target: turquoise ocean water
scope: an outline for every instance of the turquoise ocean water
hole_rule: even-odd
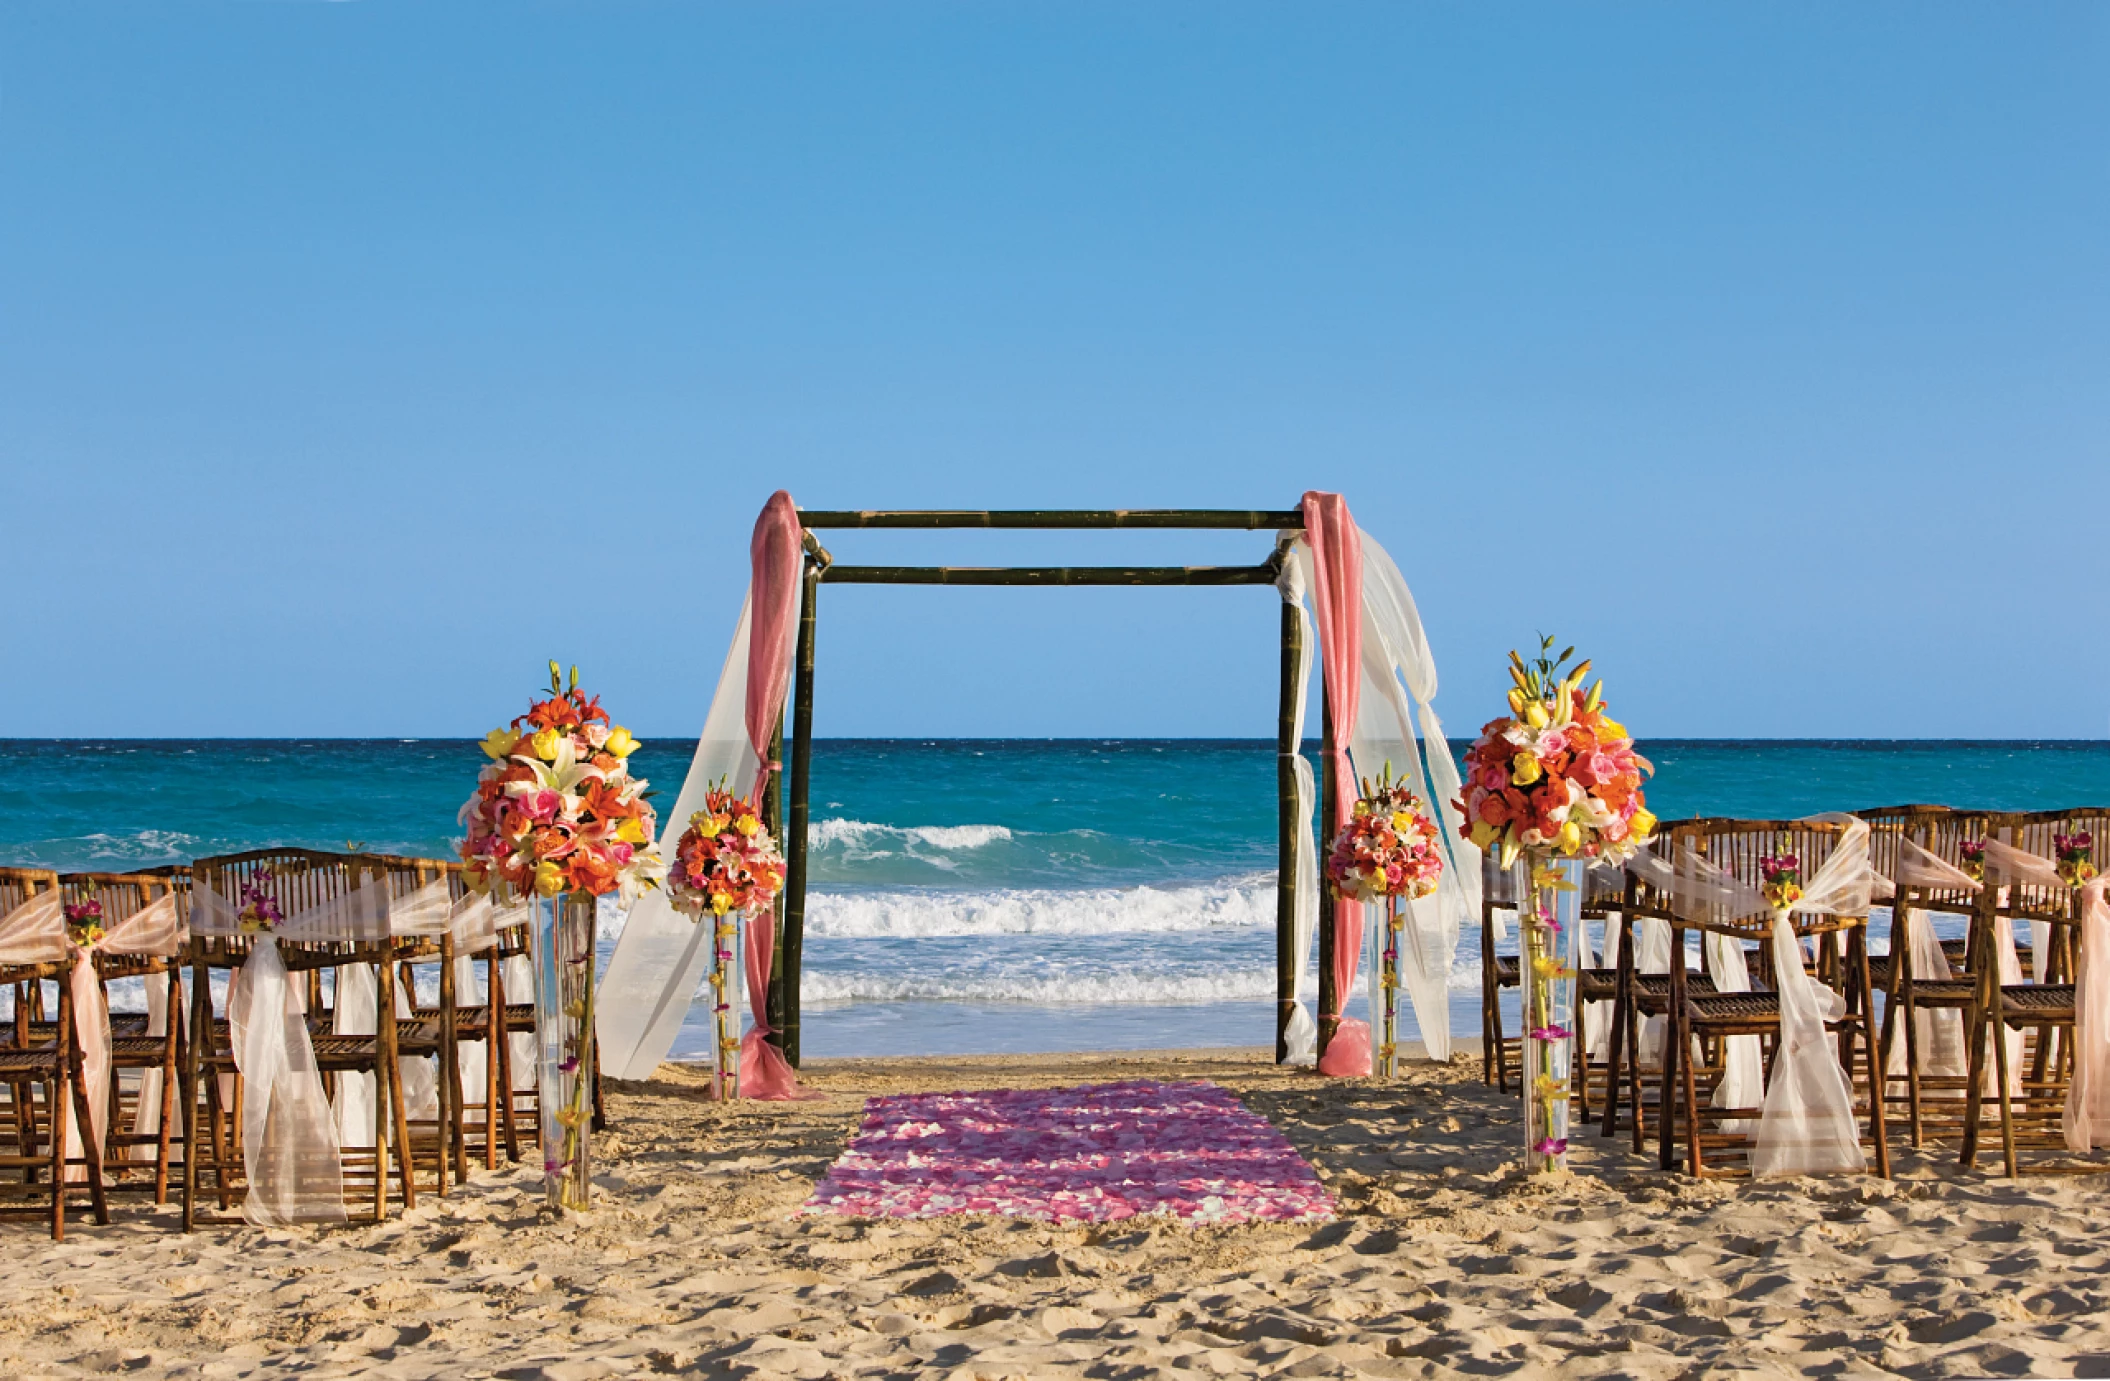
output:
[[[1275,779],[1272,742],[1184,740],[838,740],[816,744],[812,783],[813,855],[803,995],[807,1054],[897,1054],[1266,1044],[1272,1041]],[[271,844],[442,854],[456,832],[455,813],[483,759],[473,743],[453,740],[100,741],[0,742],[0,861],[68,869],[116,870]],[[1696,814],[1778,817],[1916,801],[2031,810],[2110,801],[2110,743],[1659,741],[1641,745],[1657,766],[1649,803],[1664,819]],[[1452,1030],[1478,1033],[1478,934],[1466,932],[1452,973]],[[661,741],[641,749],[635,766],[670,802],[686,770],[690,746]],[[675,1053],[707,1051],[699,1015]],[[604,916],[604,941],[619,932],[620,916]]]

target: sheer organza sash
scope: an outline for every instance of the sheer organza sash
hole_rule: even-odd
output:
[[[67,945],[62,896],[55,887],[38,893],[0,916],[0,965],[26,965],[59,962],[66,957]]]

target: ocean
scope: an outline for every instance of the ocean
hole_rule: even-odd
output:
[[[803,1036],[805,1054],[928,1054],[1270,1044],[1273,1032],[1275,769],[1271,740],[825,740],[815,744]],[[0,741],[0,861],[62,869],[119,870],[274,844],[444,855],[482,756],[469,740]],[[1676,741],[1642,743],[1657,768],[1649,804],[1664,819],[1696,814],[1776,817],[1913,802],[2034,810],[2110,799],[2110,742]],[[1453,1032],[1478,1034],[1479,940],[1468,928],[1451,974]],[[634,768],[671,802],[693,745],[659,740],[640,749]],[[699,1008],[674,1053],[701,1057],[709,1045]],[[621,932],[619,914],[602,918],[604,949]]]

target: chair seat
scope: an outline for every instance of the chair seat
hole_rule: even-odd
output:
[[[1770,990],[1738,993],[1713,993],[1689,995],[1688,1009],[1696,1023],[1778,1020],[1780,1015],[1779,996]]]
[[[1520,959],[1516,956],[1495,956],[1493,963],[1494,980],[1498,987],[1511,987],[1518,986],[1520,982]]]
[[[26,1075],[38,1077],[53,1077],[62,1065],[56,1046],[46,1045],[22,1049],[10,1047],[0,1049],[0,1075]]]
[[[113,1036],[111,1051],[114,1063],[119,1067],[160,1067],[167,1058],[169,1047],[165,1038],[144,1035],[130,1036]]]
[[[1617,997],[1617,970],[1612,968],[1585,968],[1579,971],[1578,986],[1578,1000],[1588,1002],[1611,1001]]]
[[[1946,1005],[1965,1005],[1975,1000],[1978,986],[1974,980],[1964,978],[1913,982],[1913,995],[1916,1003]]]
[[[1671,976],[1667,974],[1640,974],[1636,973],[1633,980],[1637,994],[1643,1002],[1667,1003],[1671,994]],[[1688,973],[1686,983],[1688,995],[1711,994],[1715,989],[1712,978],[1704,973]]]
[[[2025,1014],[2032,1019],[2073,1019],[2076,1005],[2076,989],[2074,984],[2058,984],[2046,985],[2002,985],[2001,1000],[2008,1019],[2012,1021]]]
[[[143,1013],[120,1014],[113,1012],[110,1016],[111,1034],[116,1038],[147,1037],[149,1017]]]

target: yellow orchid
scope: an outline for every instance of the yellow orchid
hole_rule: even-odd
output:
[[[566,1005],[563,1009],[565,1014],[575,1020],[583,1020],[586,1013],[586,999],[580,998]]]
[[[510,728],[500,727],[490,732],[482,741],[480,746],[487,756],[496,761],[501,761],[512,753],[522,736],[518,731]]]
[[[626,758],[636,750],[640,745],[627,729],[620,725],[612,729],[604,746],[606,751],[619,758]]]
[[[1552,1101],[1565,1099],[1568,1095],[1568,1089],[1564,1082],[1547,1075],[1539,1075],[1534,1083],[1534,1090],[1537,1097],[1543,1100]]]
[[[531,749],[536,757],[546,762],[552,761],[557,757],[560,743],[568,742],[567,737],[554,728],[545,728],[535,733],[530,741]]]
[[[588,1115],[583,1109],[568,1107],[558,1111],[555,1115],[557,1121],[568,1129],[576,1129],[585,1121]]]

